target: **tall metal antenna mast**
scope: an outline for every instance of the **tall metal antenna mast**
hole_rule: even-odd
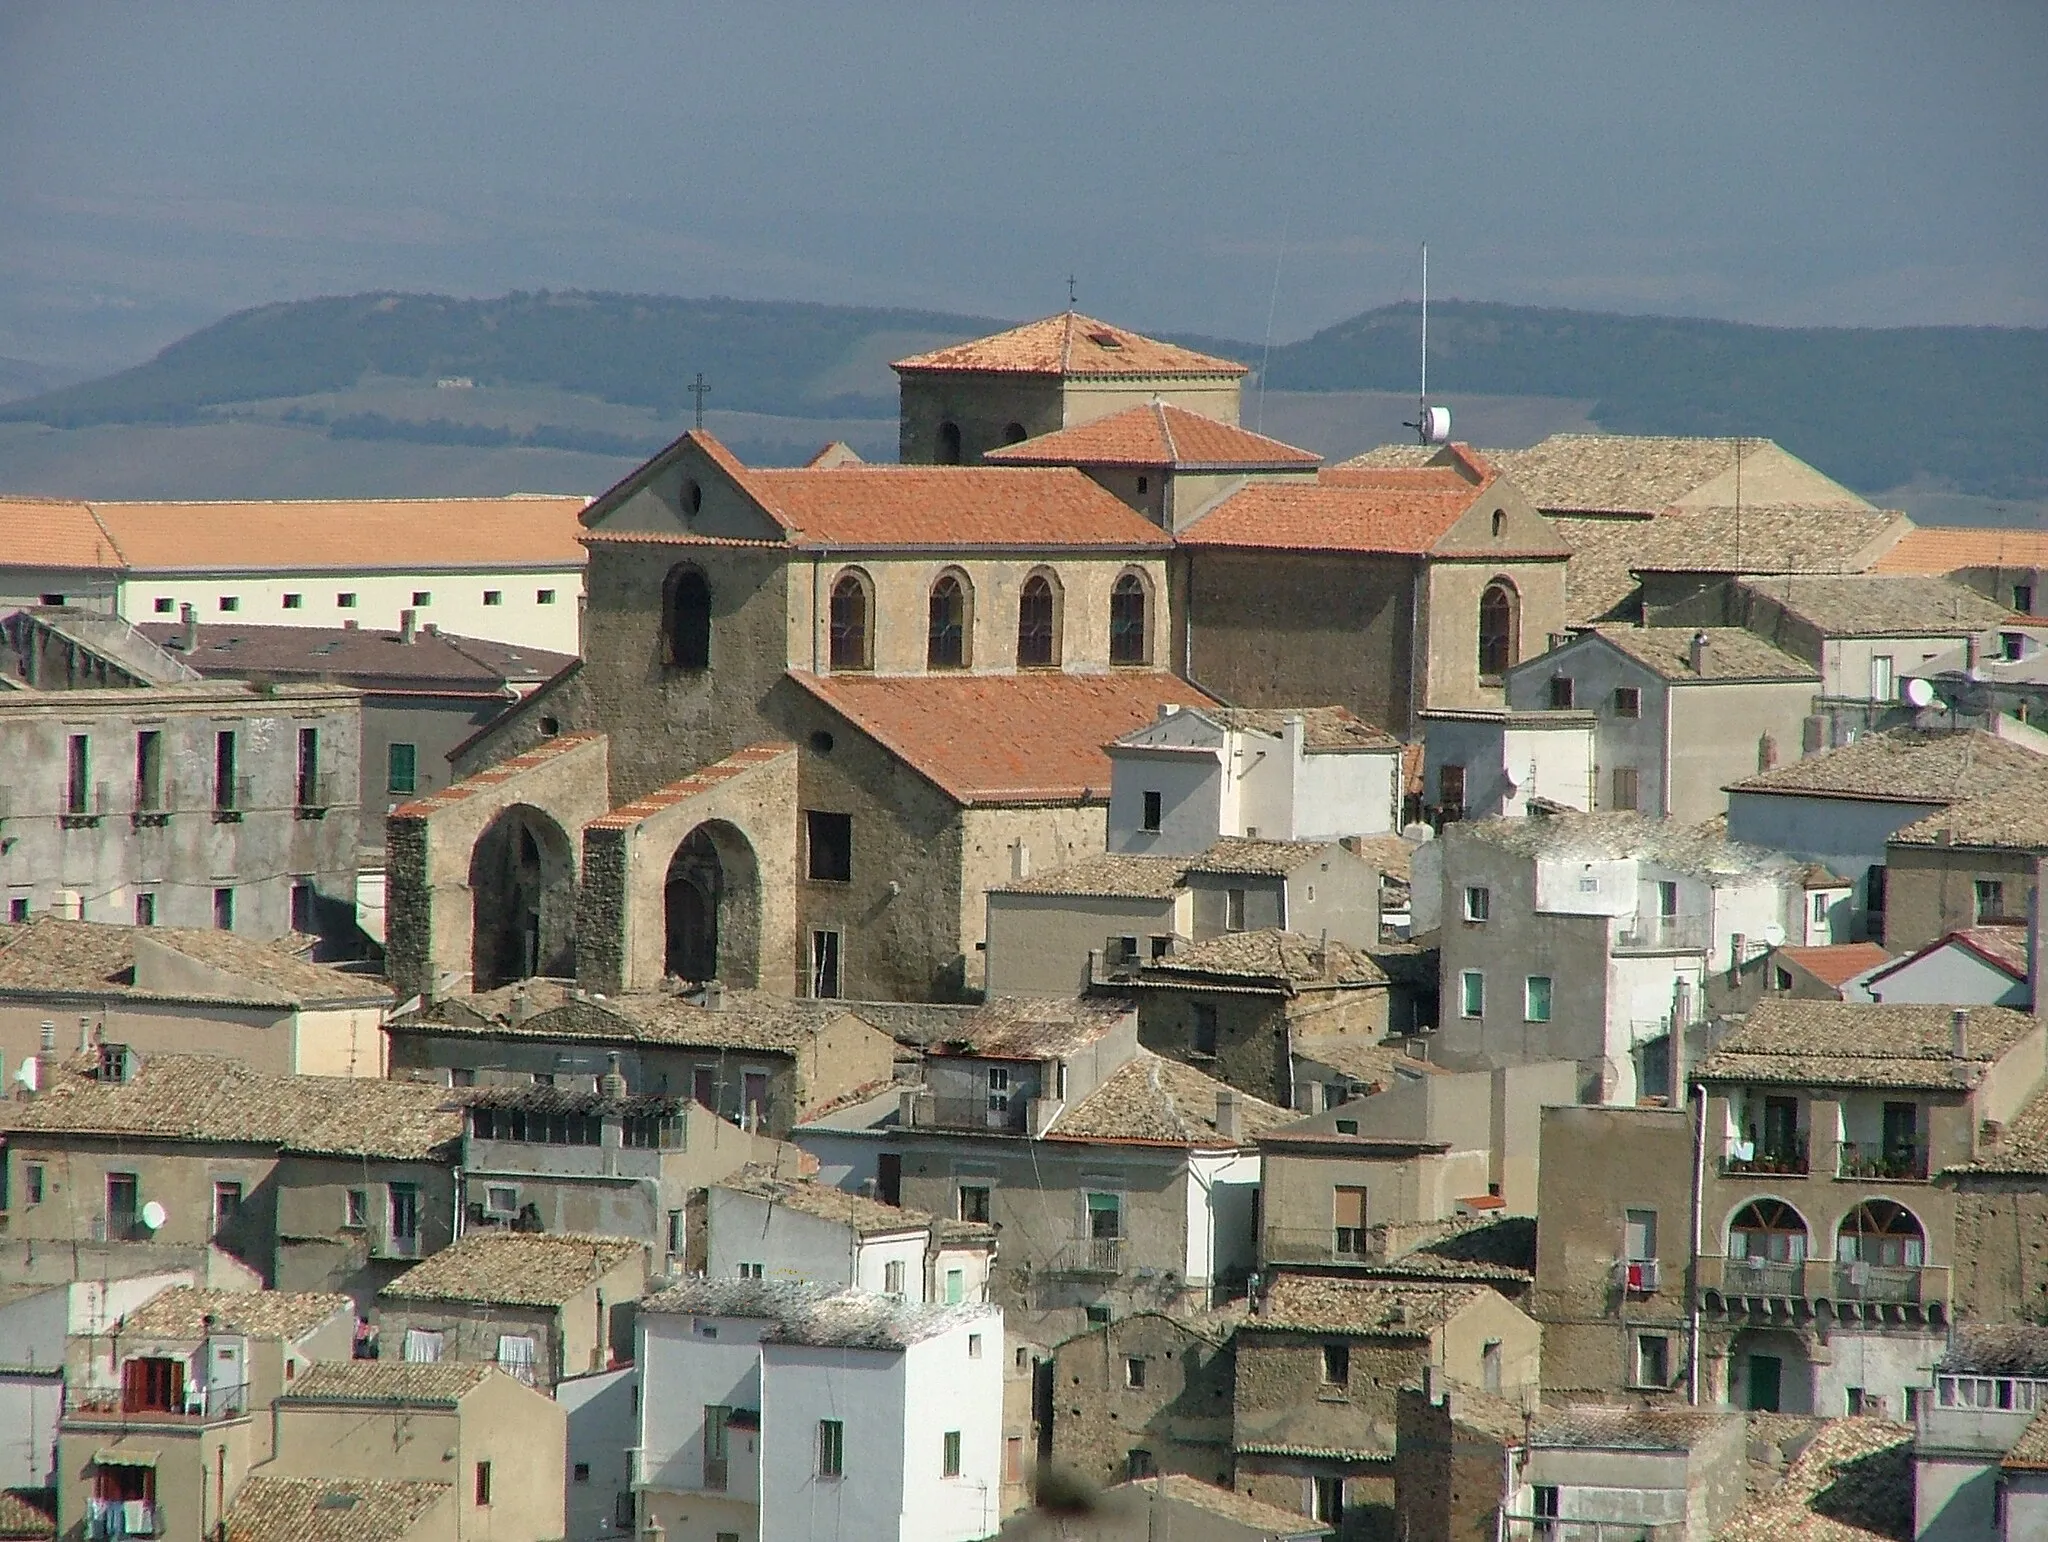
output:
[[[1428,258],[1427,243],[1423,242],[1421,250],[1421,317],[1420,340],[1421,351],[1420,386],[1420,399],[1425,405],[1427,397],[1428,315]]]
[[[1427,245],[1425,241],[1421,251],[1422,294],[1421,305],[1421,362],[1419,406],[1417,421],[1403,425],[1417,430],[1421,443],[1425,446],[1443,444],[1450,439],[1451,414],[1447,407],[1431,407],[1427,400],[1428,314],[1428,280]]]

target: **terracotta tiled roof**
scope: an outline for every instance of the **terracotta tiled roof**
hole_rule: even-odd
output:
[[[1254,482],[1226,499],[1181,534],[1185,546],[1393,554],[1427,554],[1491,486],[1491,476],[1477,485],[1453,467],[1432,466],[1423,468],[1367,469],[1324,469],[1315,482]],[[1551,541],[1489,554],[1504,558],[1568,557],[1563,541]]]
[[[1652,669],[1664,679],[1675,682],[1819,680],[1815,667],[1777,648],[1752,633],[1738,627],[1609,627],[1596,628],[1597,634],[1625,654]],[[1690,662],[1694,636],[1703,633],[1707,640],[1701,672],[1695,673]]]
[[[1400,1046],[1355,1035],[1297,1035],[1292,1042],[1295,1057],[1331,1067],[1361,1082],[1384,1090],[1405,1075],[1424,1076],[1452,1074],[1441,1066],[1410,1056]]]
[[[768,992],[727,988],[715,1009],[662,990],[613,994],[601,1001],[575,998],[569,983],[535,978],[487,992],[443,998],[421,1012],[392,1020],[387,1031],[429,1036],[450,1034],[541,1039],[576,1039],[623,1044],[655,1043],[709,1049],[733,1049],[793,1055],[812,1047],[820,1033],[854,1014],[848,1002],[779,996]],[[529,1015],[513,1020],[523,996]]]
[[[403,643],[400,632],[343,628],[206,624],[199,627],[199,648],[188,653],[174,648],[175,655],[207,677],[305,678],[375,690],[401,683],[439,692],[456,691],[500,697],[506,683],[529,684],[548,679],[574,660],[574,655],[421,629],[411,644]],[[175,644],[183,635],[178,623],[145,623],[137,629],[159,646]]]
[[[1945,1090],[1962,1088],[2039,1025],[2030,1014],[1999,1007],[1952,1008],[1944,1005],[1874,1005],[1766,997],[1694,1072],[1705,1082],[1889,1087]],[[1954,1056],[1953,1016],[1961,1010],[1967,1018],[1965,1056]]]
[[[1345,838],[1343,843],[1386,878],[1406,884],[1410,881],[1413,857],[1417,844],[1396,834],[1381,834]]]
[[[1062,1112],[1049,1129],[1052,1137],[1077,1140],[1133,1141],[1207,1148],[1233,1148],[1250,1144],[1260,1133],[1297,1116],[1248,1094],[1236,1091],[1241,1133],[1236,1139],[1219,1136],[1215,1127],[1219,1094],[1235,1090],[1187,1065],[1141,1050],[1136,1058],[1116,1070],[1078,1104]]]
[[[900,372],[971,372],[1062,376],[1245,375],[1247,367],[1067,311],[988,336],[896,361],[892,367]]]
[[[1671,1408],[1649,1409],[1615,1405],[1583,1404],[1545,1411],[1536,1418],[1530,1432],[1532,1446],[1543,1448],[1585,1448],[1660,1451],[1685,1451],[1704,1440],[1724,1432],[1743,1417],[1733,1410],[1705,1410]]]
[[[341,1315],[353,1324],[356,1312],[351,1297],[336,1293],[221,1290],[179,1286],[162,1292],[124,1316],[119,1333],[127,1339],[198,1340],[212,1331],[295,1341]]]
[[[1255,982],[1283,987],[1289,991],[1320,988],[1385,986],[1389,979],[1367,953],[1334,939],[1327,942],[1275,928],[1221,934],[1189,945],[1165,958],[1144,963],[1140,977],[1145,984],[1200,988],[1203,984]]]
[[[387,983],[378,977],[355,975],[308,961],[283,944],[256,941],[239,934],[214,930],[163,927],[140,929],[124,925],[68,921],[45,914],[17,927],[0,927],[0,992],[53,993],[69,992],[167,999],[199,999],[281,1007],[344,1003],[383,1003],[392,999]],[[246,990],[160,991],[136,980],[137,938],[218,969],[248,983]]]
[[[1544,511],[1571,554],[1566,570],[1566,622],[1574,626],[1635,618],[1639,613],[1640,584],[1632,570],[1644,536],[1644,522],[1633,518],[1563,514]]]
[[[1293,1538],[1331,1536],[1334,1528],[1303,1515],[1185,1475],[1170,1474],[1119,1483],[1108,1491],[1114,1506],[1115,1496],[1158,1497],[1214,1515],[1262,1536]]]
[[[1156,401],[986,452],[984,460],[1014,465],[1128,466],[1149,468],[1214,469],[1313,467],[1321,461],[1317,454],[1174,405]]]
[[[124,565],[119,551],[86,502],[26,497],[0,497],[0,532],[4,532],[4,542],[0,542],[0,563],[19,567],[113,571]]]
[[[2048,1408],[2036,1413],[2006,1454],[2001,1465],[2008,1470],[2048,1471]]]
[[[1956,582],[1935,575],[1855,574],[1751,579],[1742,584],[1744,590],[1770,600],[1827,636],[1947,635],[1964,636],[1994,627],[2010,617],[2009,609]]]
[[[1955,803],[1902,828],[1889,838],[1895,843],[1919,846],[1952,846],[2033,851],[2048,850],[2048,798],[2043,798],[2034,768],[2027,768],[2012,785]],[[2048,761],[2042,761],[2038,774],[2048,775]]]
[[[1288,718],[1299,716],[1303,721],[1304,747],[1312,753],[1358,749],[1398,749],[1401,742],[1385,730],[1362,719],[1345,706],[1321,706],[1256,708],[1232,707],[1204,707],[1201,714],[1226,727],[1278,737],[1283,732]]]
[[[1971,1162],[1959,1165],[1950,1171],[2048,1176],[2048,1083],[2044,1085],[2006,1124],[1997,1141]],[[2041,1374],[2048,1375],[2048,1327],[2030,1330],[2039,1335],[2042,1355]]]
[[[1690,572],[1724,574],[1851,573],[1867,571],[1912,524],[1904,513],[1865,507],[1826,507],[1746,504],[1741,508],[1703,508],[1656,520],[1642,532],[1633,565],[1635,572]]]
[[[2035,784],[2048,777],[2048,759],[2014,742],[1980,731],[1935,731],[1906,728],[1863,735],[1852,743],[1810,755],[1731,785],[1730,791],[1791,793],[1887,801],[1947,804],[2008,793],[2023,783]]]
[[[1937,1363],[1936,1370],[1950,1373],[2037,1378],[2048,1377],[2048,1327],[2029,1323],[1965,1323],[1954,1328],[1949,1347]]]
[[[1172,898],[1182,886],[1186,860],[1180,857],[1102,853],[997,886],[1003,893],[1162,899]]]
[[[1721,479],[1732,479],[1739,451],[1745,467],[1770,460],[1774,479],[1792,471],[1802,497],[1821,507],[1869,507],[1864,500],[1765,439],[1559,433],[1523,450],[1487,452],[1544,511],[1652,515]]]
[[[408,1542],[439,1506],[455,1507],[454,1485],[439,1481],[251,1476],[243,1484],[224,1518],[227,1542]]]
[[[1792,859],[1773,849],[1729,840],[1722,818],[1690,826],[1633,812],[1615,811],[1590,813],[1568,812],[1542,816],[1460,821],[1441,838],[1461,842],[1475,839],[1523,856],[1594,860],[1642,857],[1705,878],[1756,872],[1777,872],[1791,879],[1799,868]]]
[[[469,798],[491,790],[518,775],[577,749],[604,741],[605,735],[593,732],[575,732],[548,739],[533,749],[507,759],[462,779],[435,793],[408,801],[392,811],[390,817],[407,821],[424,818],[440,809],[457,805]]]
[[[1776,950],[1777,957],[1790,962],[1826,985],[1838,988],[1850,979],[1889,961],[1892,956],[1879,944],[1872,942],[1857,942],[1846,944],[1804,947],[1784,946]]]
[[[1943,574],[1974,568],[2023,570],[2048,567],[2048,532],[2021,528],[1937,526],[1911,529],[1875,563],[1874,571],[1881,573]]]
[[[418,1083],[347,1077],[262,1074],[235,1060],[207,1056],[159,1055],[146,1058],[132,1079],[119,1083],[67,1075],[29,1101],[0,1105],[0,1128],[97,1136],[271,1146],[306,1154],[380,1157],[396,1160],[434,1160],[447,1154],[461,1135],[462,1117],[448,1102],[448,1090]]]
[[[546,1307],[562,1307],[620,1265],[645,1252],[640,1242],[618,1237],[475,1230],[391,1281],[378,1294],[386,1301],[433,1300]]]
[[[1240,1331],[1307,1331],[1372,1336],[1423,1337],[1489,1293],[1483,1285],[1395,1285],[1329,1276],[1283,1273],[1274,1277],[1252,1314],[1242,1323]]]
[[[1717,1534],[1717,1542],[1887,1542],[1912,1535],[1914,1518],[1913,1429],[1871,1417],[1830,1420],[1793,1461],[1779,1486],[1749,1501]]]
[[[54,1489],[26,1488],[0,1489],[0,1538],[12,1542],[28,1542],[32,1539],[55,1537],[56,1493]]]
[[[1226,836],[1218,839],[1204,851],[1185,860],[1186,870],[1191,873],[1222,875],[1280,876],[1290,873],[1325,850],[1329,842]]]
[[[845,1225],[861,1237],[928,1229],[935,1218],[928,1213],[881,1202],[858,1193],[836,1189],[814,1180],[783,1178],[765,1166],[754,1163],[718,1181],[711,1187],[764,1200],[802,1214]]]
[[[641,821],[689,799],[703,794],[749,770],[755,769],[796,753],[796,746],[785,742],[769,741],[745,747],[713,764],[608,812],[585,827],[612,830],[630,829]]]
[[[1154,717],[1163,703],[1208,704],[1206,694],[1172,674],[1153,670],[1119,670],[1095,676],[1039,671],[1010,675],[941,674],[891,677],[845,674],[820,677],[793,671],[790,678],[962,804],[1011,804],[1107,800],[1111,765],[1103,746]]]
[[[503,1374],[486,1362],[444,1360],[430,1363],[383,1359],[352,1359],[317,1364],[300,1373],[282,1394],[286,1403],[407,1404],[453,1405],[492,1375]]]
[[[922,547],[955,550],[972,548],[1162,550],[1172,543],[1166,533],[1080,471],[1069,467],[1008,467],[851,465],[817,469],[744,469],[741,482],[800,545],[838,551]]]
[[[931,1054],[1003,1059],[1036,1060],[1068,1058],[1131,1020],[1134,1010],[1129,1002],[1109,997],[996,996],[961,1021],[948,1038],[928,1046]]]

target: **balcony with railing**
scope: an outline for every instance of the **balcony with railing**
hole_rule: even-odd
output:
[[[175,1407],[155,1406],[114,1389],[85,1390],[71,1396],[62,1416],[66,1423],[98,1425],[144,1423],[175,1426],[194,1426],[243,1417],[248,1411],[248,1389],[243,1383],[203,1388],[187,1388],[181,1401]]]
[[[1365,1262],[1374,1256],[1370,1233],[1366,1228],[1348,1227],[1308,1228],[1269,1226],[1264,1229],[1264,1258],[1267,1262],[1292,1263]]]
[[[1802,1132],[1795,1137],[1765,1142],[1731,1142],[1721,1157],[1720,1170],[1724,1176],[1757,1175],[1782,1176],[1807,1176],[1810,1170],[1808,1134]]]
[[[1623,924],[1614,937],[1613,950],[1618,953],[1645,953],[1707,950],[1710,931],[1709,918],[1704,915],[1640,915]]]
[[[935,1127],[959,1130],[983,1130],[1016,1133],[1026,1129],[1026,1112],[1029,1099],[1023,1095],[1013,1094],[1001,1099],[985,1095],[970,1097],[932,1097],[919,1099],[917,1106],[917,1122]]]
[[[1863,1143],[1846,1141],[1839,1143],[1836,1171],[1839,1177],[1904,1182],[1925,1182],[1929,1176],[1929,1151],[1925,1144],[1887,1143]]]
[[[1057,1249],[1048,1267],[1051,1272],[1074,1275],[1118,1276],[1124,1272],[1126,1239],[1105,1237],[1084,1237],[1070,1240]]]
[[[1720,1288],[1732,1296],[1772,1299],[1798,1299],[1805,1294],[1805,1261],[1775,1260],[1752,1258],[1729,1258],[1721,1262]]]
[[[1951,1286],[1950,1269],[1938,1266],[1890,1266],[1811,1258],[1793,1261],[1703,1256],[1696,1263],[1698,1285],[1702,1295],[1722,1298],[1718,1309],[1745,1311],[1744,1303],[1770,1302],[1814,1305],[1830,1301],[1838,1312],[1863,1307],[1906,1307],[1925,1314],[1931,1320],[1947,1308]]]
[[[1653,1294],[1659,1290],[1661,1278],[1660,1261],[1654,1258],[1622,1260],[1616,1263],[1615,1270],[1615,1284],[1629,1294],[1638,1295]]]
[[[1859,1262],[1837,1263],[1834,1270],[1833,1293],[1836,1300],[1881,1303],[1916,1304],[1922,1301],[1923,1271],[1920,1267],[1878,1265]]]

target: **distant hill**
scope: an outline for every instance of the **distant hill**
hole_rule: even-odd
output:
[[[254,414],[335,438],[631,456],[661,442],[691,411],[690,382],[702,370],[713,410],[791,420],[892,418],[896,409],[890,359],[1003,327],[998,319],[939,312],[777,302],[541,291],[476,301],[429,295],[378,294],[278,303],[239,313],[187,337],[136,368],[0,405],[0,421],[71,428],[130,423],[186,424]],[[1867,494],[1908,484],[2010,500],[2048,498],[2048,330],[1992,328],[1800,329],[1451,301],[1431,306],[1431,387],[1443,393],[1578,403],[1597,426],[1614,432],[1766,435]],[[1267,384],[1274,393],[1410,392],[1415,387],[1417,312],[1410,304],[1379,308],[1272,351]],[[537,392],[553,404],[513,422],[461,406],[467,391],[426,392],[434,404],[393,406],[392,382],[430,385],[445,376],[474,381],[478,397]],[[1256,363],[1260,349],[1222,339],[1166,334],[1194,346]]]

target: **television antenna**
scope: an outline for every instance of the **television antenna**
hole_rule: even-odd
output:
[[[1424,447],[1449,442],[1451,427],[1451,415],[1449,407],[1429,405],[1427,398],[1428,303],[1428,277],[1427,242],[1421,248],[1420,392],[1417,420],[1402,425],[1416,430]]]

